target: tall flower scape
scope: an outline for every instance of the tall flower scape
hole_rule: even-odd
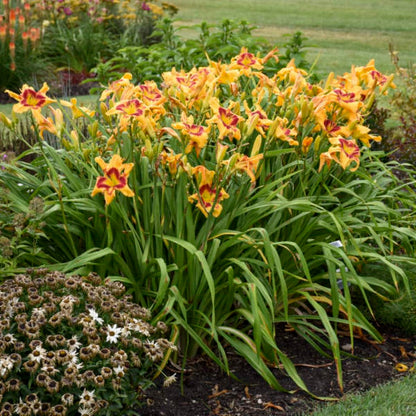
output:
[[[383,194],[396,182],[388,170],[377,173],[377,159],[369,149],[373,141],[380,141],[364,123],[375,98],[394,86],[392,79],[378,72],[373,61],[339,77],[332,74],[321,84],[310,84],[307,73],[291,62],[270,78],[261,71],[268,59],[279,60],[276,49],[261,58],[244,49],[228,63],[210,61],[208,66],[185,71],[174,69],[163,74],[163,83],[134,84],[129,73],[105,88],[95,111],[78,105],[77,100],[52,102],[47,95],[47,84],[39,92],[25,84],[20,94],[10,93],[17,101],[15,112],[30,112],[40,138],[33,175],[23,167],[10,165],[1,171],[0,184],[20,191],[18,207],[29,203],[32,192],[45,200],[44,227],[37,240],[38,254],[32,261],[52,265],[65,271],[94,271],[127,284],[137,300],[152,309],[154,315],[174,323],[172,337],[183,354],[191,356],[201,349],[218,364],[228,371],[224,341],[238,351],[273,387],[282,388],[270,368],[282,365],[301,388],[307,390],[292,364],[276,345],[277,325],[283,321],[317,346],[331,349],[338,367],[339,382],[342,387],[340,350],[335,328],[344,325],[353,333],[364,330],[378,340],[379,334],[352,303],[350,291],[356,288],[366,299],[365,290],[394,290],[394,286],[375,277],[364,279],[366,264],[380,260],[394,271],[393,281],[406,278],[399,265],[400,261],[411,261],[415,235],[411,230],[412,215],[404,196],[400,204]],[[61,149],[54,149],[44,140],[51,136],[58,137]],[[3,122],[12,130],[15,122],[2,115]],[[407,237],[398,244],[394,238],[399,231]]]

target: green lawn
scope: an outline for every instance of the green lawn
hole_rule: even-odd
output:
[[[375,58],[377,68],[384,72],[393,72],[389,54],[389,42],[400,52],[400,62],[404,67],[409,62],[416,62],[416,9],[414,0],[386,0],[381,3],[379,0],[350,0],[346,1],[328,0],[177,0],[173,2],[180,8],[176,18],[182,24],[195,24],[204,20],[210,23],[218,23],[225,18],[237,21],[245,20],[259,27],[255,33],[281,45],[288,39],[283,35],[300,31],[309,38],[308,44],[315,46],[308,49],[308,57],[311,62],[318,58],[318,73],[325,74],[333,70],[337,75],[349,70],[352,64],[365,65],[370,59]]]
[[[413,375],[400,380],[373,389],[363,394],[355,395],[348,395],[338,403],[324,406],[310,416],[416,416],[416,377]]]

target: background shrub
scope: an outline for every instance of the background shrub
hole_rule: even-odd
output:
[[[210,25],[203,21],[200,25],[175,27],[171,19],[166,18],[156,22],[156,29],[152,36],[159,40],[151,46],[143,46],[131,45],[117,50],[109,61],[102,62],[93,69],[95,75],[94,79],[104,85],[119,78],[126,72],[132,73],[134,81],[156,80],[160,82],[163,72],[168,72],[173,66],[178,70],[190,71],[193,67],[207,66],[210,61],[228,61],[239,53],[242,47],[247,48],[251,53],[265,55],[272,49],[272,45],[263,38],[253,36],[252,31],[257,28],[246,21],[235,22],[225,18],[219,25]],[[293,59],[298,67],[308,70],[312,67],[305,57],[306,39],[300,32],[296,32],[284,46],[284,53],[279,53],[279,61],[272,59],[265,64],[263,71],[266,75],[271,76]],[[191,39],[189,36],[190,29],[194,35]],[[313,74],[310,74],[311,80],[316,80]],[[184,32],[186,36],[180,33]]]

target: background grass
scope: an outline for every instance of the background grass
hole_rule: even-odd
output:
[[[307,49],[310,62],[318,58],[317,73],[324,75],[331,71],[340,74],[350,70],[351,65],[364,65],[371,59],[375,59],[377,68],[383,72],[393,72],[393,66],[390,61],[389,42],[400,52],[400,61],[403,67],[410,62],[416,62],[416,9],[414,0],[375,0],[245,0],[175,0],[175,4],[180,8],[176,18],[179,24],[195,24],[204,21],[217,24],[226,18],[236,21],[245,20],[259,27],[254,33],[275,42],[280,46],[288,40],[284,35],[300,31],[308,38],[308,44],[315,46]]]
[[[416,376],[412,375],[404,378],[399,381],[392,382],[382,386],[377,387],[363,394],[353,395],[348,395],[338,403],[324,406],[310,416],[407,416],[416,415]]]

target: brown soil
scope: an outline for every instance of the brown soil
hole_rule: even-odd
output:
[[[166,388],[161,386],[163,380],[156,382],[156,386],[146,391],[148,406],[140,411],[140,416],[235,416],[294,415],[310,414],[322,402],[299,390],[290,378],[278,369],[273,370],[279,381],[287,390],[294,390],[294,393],[286,393],[273,390],[246,362],[236,355],[230,354],[230,368],[232,373],[239,378],[241,382],[234,380],[223,373],[212,363],[202,358],[187,363],[183,373],[171,363],[165,370],[166,375],[177,373],[179,382]],[[391,333],[384,333],[384,341],[380,344],[358,339],[354,346],[354,357],[347,357],[342,361],[344,384],[344,393],[358,393],[385,382],[402,377],[405,373],[398,372],[395,367],[398,362],[412,366],[415,359],[416,336],[405,338]],[[343,396],[337,382],[335,366],[332,359],[319,354],[307,343],[293,332],[286,332],[279,340],[279,346],[294,362],[299,373],[310,391],[317,396],[338,398]],[[349,338],[340,337],[340,345],[348,348]],[[180,373],[183,378],[183,393],[181,393]],[[411,354],[406,357],[406,352]]]

